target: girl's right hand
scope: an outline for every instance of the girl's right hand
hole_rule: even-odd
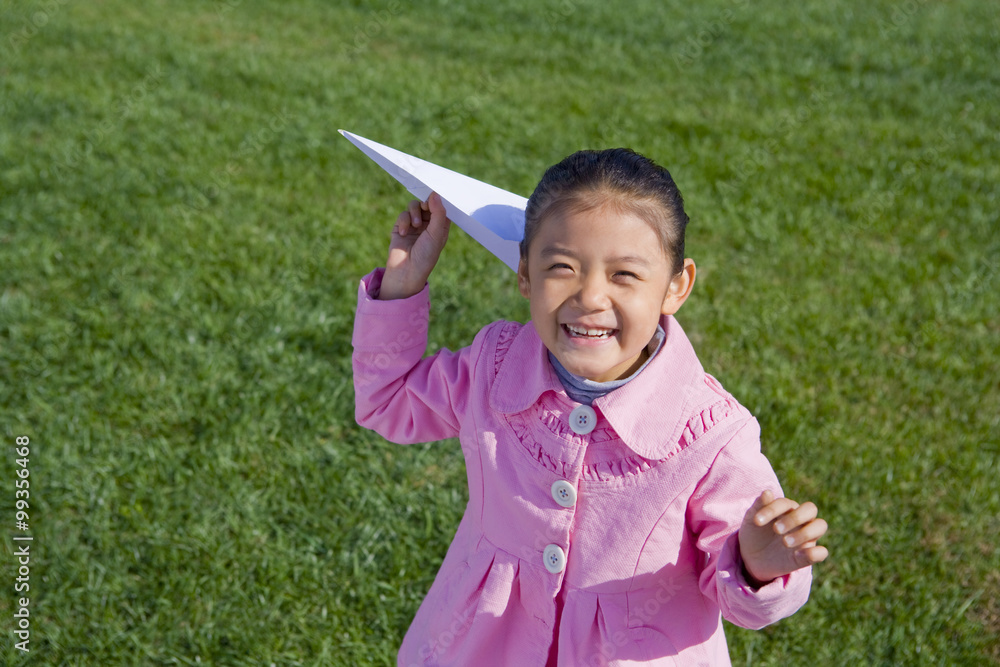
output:
[[[446,216],[446,210],[440,196],[432,192],[425,203],[412,199],[406,210],[400,214],[393,229],[385,270],[378,299],[385,300],[407,298],[421,292],[447,241],[450,223]]]

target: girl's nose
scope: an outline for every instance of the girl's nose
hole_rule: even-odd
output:
[[[610,305],[606,281],[597,276],[589,276],[584,278],[579,290],[578,299],[582,308],[588,311],[597,311],[607,309]]]

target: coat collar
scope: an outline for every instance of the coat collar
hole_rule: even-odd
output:
[[[491,407],[499,412],[511,414],[523,411],[535,403],[545,391],[564,391],[562,385],[548,359],[546,349],[532,323],[529,322],[519,328],[509,348],[500,364],[489,398]]]
[[[597,399],[593,404],[628,447],[644,458],[657,459],[667,454],[685,424],[683,420],[697,399],[695,392],[704,371],[685,333],[673,316],[661,316],[660,323],[666,333],[666,338],[659,352],[640,374],[623,386]],[[499,368],[489,397],[491,408],[503,413],[521,412],[534,404],[545,391],[566,393],[547,357],[547,351],[530,321],[518,330]]]

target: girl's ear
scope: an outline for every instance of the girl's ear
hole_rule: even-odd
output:
[[[672,278],[663,302],[661,313],[665,315],[672,315],[678,311],[690,294],[694,286],[696,275],[696,269],[695,262],[689,258],[685,258],[682,270]]]
[[[520,292],[525,298],[530,299],[530,284],[528,276],[527,260],[522,257],[519,262],[517,274],[518,276],[518,287]]]

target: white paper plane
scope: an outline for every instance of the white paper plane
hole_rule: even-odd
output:
[[[516,271],[520,257],[519,244],[524,232],[524,213],[528,199],[343,130],[338,131],[358,147],[416,197],[423,201],[434,191],[440,195],[450,219],[513,270]]]

